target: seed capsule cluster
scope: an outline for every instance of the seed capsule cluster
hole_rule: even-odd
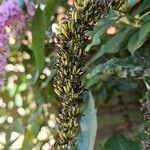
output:
[[[59,108],[58,117],[56,118],[58,126],[58,136],[55,143],[54,149],[59,150],[72,150],[76,149],[76,143],[78,135],[79,127],[79,122],[81,114],[80,110],[80,106],[83,101],[82,95],[84,88],[82,84],[82,77],[83,73],[82,69],[84,64],[84,60],[85,56],[84,51],[88,39],[87,32],[92,30],[92,28],[97,21],[112,5],[113,0],[74,0],[74,6],[70,8],[70,9],[67,13],[67,18],[64,19],[62,23],[58,25],[58,32],[56,35],[55,40],[57,48],[56,53],[57,60],[56,65],[56,71],[57,71],[54,84],[55,91],[59,98],[59,104],[60,104]]]

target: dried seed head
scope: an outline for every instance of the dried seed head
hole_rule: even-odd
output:
[[[84,64],[84,59],[85,55],[84,51],[86,46],[86,42],[87,42],[89,38],[87,34],[91,29],[92,31],[93,26],[101,16],[107,12],[113,4],[114,0],[74,0],[74,4],[72,8],[67,13],[68,17],[64,19],[62,23],[57,26],[57,33],[55,38],[55,42],[57,46],[56,55],[57,60],[55,67],[57,71],[54,83],[55,91],[59,98],[59,104],[60,104],[58,112],[58,116],[56,119],[58,126],[58,138],[57,136],[54,149],[67,150],[75,149],[71,147],[75,147],[78,136],[79,128],[79,121],[81,116],[80,107],[81,103],[83,102],[82,95],[84,88],[82,84],[82,77],[83,73],[82,69]],[[55,32],[55,27],[54,30]]]

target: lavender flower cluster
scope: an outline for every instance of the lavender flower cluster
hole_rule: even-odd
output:
[[[6,0],[5,3],[4,1],[0,7],[0,86],[2,86],[4,84],[5,78],[7,62],[7,59],[9,51],[9,33],[7,33],[6,28],[7,27],[9,27],[13,32],[14,30],[16,34],[20,32],[25,26],[27,22],[27,16],[23,11],[20,6],[19,6],[15,0]],[[28,1],[30,0],[24,0],[28,15],[31,16],[35,15],[34,14],[34,6],[33,4]]]

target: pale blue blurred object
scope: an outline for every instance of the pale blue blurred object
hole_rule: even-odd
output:
[[[94,148],[95,141],[97,129],[97,118],[95,106],[95,103],[91,92],[89,92],[89,97],[88,102],[86,106],[85,111],[83,113],[83,117],[82,115],[80,123],[81,128],[80,135],[79,133],[78,148],[80,150],[93,150]]]

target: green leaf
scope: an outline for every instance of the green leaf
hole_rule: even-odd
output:
[[[148,0],[143,0],[143,2],[141,6],[137,9],[135,11],[133,14],[133,15],[140,14],[146,10],[150,8],[150,1]]]
[[[124,46],[125,40],[126,36],[127,38],[129,31],[130,33],[130,29],[128,27],[127,29],[120,32],[115,35],[109,40],[108,41],[105,46],[100,49],[100,52],[101,56],[105,54],[106,53],[117,53],[121,48],[123,44]]]
[[[106,99],[108,95],[109,94],[110,96],[110,93],[108,93],[107,89],[108,88],[105,87],[101,88],[98,95],[99,103],[102,104],[103,104]]]
[[[38,134],[40,130],[41,125],[40,118],[41,114],[42,116],[43,108],[41,104],[38,109],[33,115],[31,119],[30,119],[28,123],[32,125],[32,131],[35,137],[37,137]]]
[[[101,63],[94,68],[93,69],[91,72],[92,73],[87,74],[87,78],[89,79],[94,76],[100,73],[102,73],[108,75],[116,75],[120,78],[125,78],[129,77],[136,78],[141,77],[143,76],[143,72],[147,70],[148,69],[150,65],[150,61],[149,58],[146,57],[149,56],[149,53],[146,52],[148,50],[149,52],[149,49],[145,49],[145,51],[144,53],[144,49],[138,49],[142,51],[137,51],[134,56],[123,58],[115,58],[115,57],[111,59],[105,63],[101,64]],[[144,55],[147,54],[147,56]],[[146,59],[143,59],[144,58]]]
[[[144,98],[145,96],[145,100],[146,98],[149,102],[150,98],[150,90],[148,90],[145,94]]]
[[[141,19],[146,22],[146,21],[150,21],[150,11],[148,12],[143,15],[142,15]]]
[[[124,91],[128,91],[133,90],[137,88],[137,83],[131,80],[127,79],[116,79],[118,80],[113,80],[114,82],[114,84],[119,90]]]
[[[141,150],[141,148],[140,144],[137,143],[130,140],[128,140],[122,135],[118,133],[118,134],[115,135],[108,139],[106,143],[105,144],[104,149],[107,150]]]
[[[93,39],[91,44],[90,44],[86,47],[85,51],[89,51],[92,46],[100,44],[100,38],[104,33],[108,27],[109,26],[113,23],[116,18],[117,17],[115,17],[111,18],[102,20],[99,22],[97,24],[94,28],[95,29],[91,32],[89,32],[89,36],[92,36]]]
[[[107,27],[106,25],[105,27],[101,28],[94,36],[91,44],[90,44],[86,47],[85,51],[89,51],[90,50],[92,46],[100,44],[100,37],[105,31]]]
[[[89,79],[94,76],[98,74],[99,73],[103,73],[107,75],[116,75],[121,78],[125,78],[129,75],[133,76],[134,74],[134,69],[136,72],[137,68],[139,70],[141,70],[141,67],[137,66],[134,65],[132,61],[133,61],[132,59],[128,58],[124,59],[118,58],[113,58],[111,59],[105,63],[97,65],[91,72],[91,73],[88,74],[87,77]]]
[[[94,37],[92,43],[87,46],[85,50],[85,51],[89,51],[90,50],[92,46],[100,44],[100,37],[99,37],[102,33],[103,31],[100,30]]]
[[[100,57],[104,55],[106,53],[116,53],[120,50],[125,46],[126,46],[128,39],[133,32],[134,32],[136,31],[132,29],[134,28],[128,28],[120,32],[115,35],[110,39],[109,39],[105,45],[102,45],[102,46],[98,52],[90,59],[86,65],[86,67],[93,63],[95,61]]]
[[[88,80],[86,84],[86,88],[89,89],[95,86],[96,86],[96,84],[100,83],[102,81],[106,80],[105,77],[98,75],[96,76],[95,76],[89,80]]]
[[[81,119],[80,126],[81,124],[81,132],[79,136],[78,147],[79,150],[93,150],[94,146],[95,140],[97,129],[97,123],[96,110],[94,104],[94,100],[91,92],[89,92],[89,98],[88,103]]]
[[[45,9],[45,15],[46,23],[46,27],[50,26],[49,25],[49,22],[50,18],[54,13],[56,8],[56,4],[58,0],[47,0],[47,3]]]
[[[32,133],[33,133],[35,137],[37,137],[40,131],[41,125],[41,124],[40,120],[36,119],[32,124]]]
[[[91,30],[88,34],[90,35],[88,36],[94,37],[95,35],[96,33],[97,35],[97,31],[98,33],[100,29],[101,31],[101,29],[106,27],[106,28],[115,22],[118,18],[118,17],[114,11],[112,11],[103,19],[102,19],[98,22],[97,23],[94,27],[92,32]]]
[[[132,55],[133,53],[134,55],[135,50],[136,50],[141,47],[144,43],[150,36],[150,30],[149,26],[150,22],[148,21],[146,22],[144,22],[142,26],[138,32],[133,35],[130,39],[128,43],[128,49]]]
[[[44,66],[44,60],[45,56],[44,52],[45,48],[44,42],[45,38],[45,31],[46,27],[44,14],[42,10],[41,10],[39,6],[36,11],[35,15],[33,19],[32,26],[32,33],[33,39],[32,48],[36,62],[36,70],[37,68],[35,75],[33,79],[34,82],[32,83],[35,83],[38,77]]]
[[[148,22],[144,22],[140,30],[138,41],[140,44],[143,44],[147,39],[150,35],[150,29],[149,24],[150,26],[150,21],[146,21]]]
[[[31,140],[29,140],[29,139],[25,137],[25,138],[22,145],[22,150],[31,150],[32,148],[31,144]]]
[[[45,86],[47,86],[50,81],[53,80],[53,79],[56,74],[56,70],[54,69],[52,69],[51,72],[50,76],[48,76],[45,82]]]

